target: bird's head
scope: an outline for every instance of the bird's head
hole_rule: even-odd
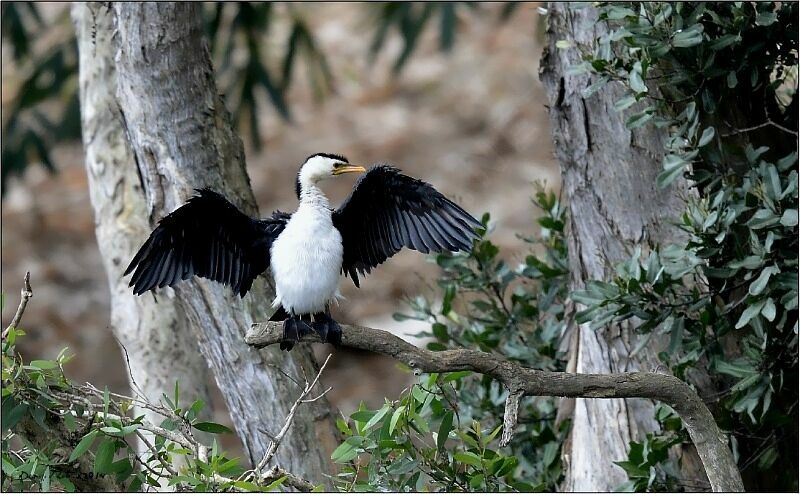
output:
[[[322,180],[348,173],[361,172],[367,171],[364,167],[350,164],[348,160],[344,156],[326,153],[317,153],[307,158],[301,167],[297,177],[296,191],[299,198],[301,188],[305,185],[312,185]]]

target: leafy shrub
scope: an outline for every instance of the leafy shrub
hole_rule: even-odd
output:
[[[708,397],[720,426],[728,431],[747,485],[754,489],[797,490],[797,362],[798,306],[797,41],[798,4],[782,2],[682,3],[604,3],[600,8],[600,20],[608,23],[611,30],[591,47],[582,47],[585,61],[573,71],[592,71],[598,78],[584,93],[587,97],[611,80],[622,84],[628,93],[615,104],[618,111],[636,108],[626,122],[629,129],[650,123],[668,129],[664,162],[658,185],[664,188],[684,174],[698,193],[690,197],[678,225],[688,234],[685,244],[656,247],[648,253],[638,249],[629,260],[618,265],[615,279],[591,281],[571,298],[587,306],[576,318],[596,328],[633,317],[640,319],[641,347],[653,333],[669,335],[669,348],[658,356],[680,378],[690,380],[699,371],[711,377],[717,395]],[[638,483],[626,486],[643,490],[650,485]],[[776,462],[778,457],[791,458],[790,463]]]
[[[144,415],[136,415],[134,406],[146,404],[141,399],[127,397],[72,382],[64,375],[64,367],[71,359],[64,350],[55,360],[24,361],[15,351],[17,339],[24,336],[24,331],[12,327],[3,341],[2,356],[2,487],[4,491],[22,492],[58,490],[72,492],[102,488],[133,491],[165,485],[200,491],[238,490],[243,491],[275,491],[287,480],[287,476],[280,475],[265,482],[253,480],[252,472],[244,469],[239,458],[229,458],[219,448],[215,439],[209,448],[193,441],[192,430],[213,434],[232,433],[227,427],[217,423],[201,421],[198,416],[205,404],[198,400],[182,406],[178,383],[171,396],[163,395],[160,404],[147,404],[148,409],[159,414],[163,419],[158,425],[147,422]],[[145,437],[143,433],[150,434],[143,452],[137,452],[134,441]]]

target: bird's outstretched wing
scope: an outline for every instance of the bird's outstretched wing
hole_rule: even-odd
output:
[[[243,297],[251,287],[255,278],[269,267],[270,249],[272,243],[285,226],[290,215],[276,211],[270,219],[255,220],[244,214],[222,196],[208,189],[197,189],[199,194],[191,198],[182,206],[162,219],[133,259],[124,274],[134,273],[129,284],[137,296],[156,287],[172,286],[195,275],[213,280],[231,286],[236,293]]]
[[[475,218],[437,191],[428,183],[401,174],[398,169],[383,164],[373,167],[361,177],[350,196],[341,207],[333,212],[333,222],[343,238],[343,273],[351,277],[355,285],[359,286],[358,274],[364,275],[405,247],[425,253],[447,251],[470,250],[474,239],[479,238],[473,229],[482,226]]]

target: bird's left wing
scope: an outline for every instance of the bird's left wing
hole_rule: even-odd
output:
[[[269,267],[271,244],[284,228],[290,215],[276,211],[270,219],[256,220],[244,214],[222,196],[208,189],[198,189],[199,194],[190,199],[182,206],[162,219],[133,259],[123,275],[133,272],[130,284],[137,295],[157,287],[172,286],[195,275],[216,281],[231,286],[234,292],[243,297],[251,287],[254,279]]]
[[[373,167],[361,177],[350,196],[341,207],[333,212],[333,224],[340,231],[343,241],[343,273],[351,277],[355,285],[359,286],[358,274],[364,275],[405,247],[425,253],[446,251],[471,250],[473,240],[479,238],[473,229],[482,226],[477,220],[459,206],[445,197],[426,182],[404,175],[397,169],[383,164]]]

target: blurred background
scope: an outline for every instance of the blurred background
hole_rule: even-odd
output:
[[[543,34],[543,18],[536,3],[446,4],[348,3],[296,4],[205,4],[205,12],[218,83],[245,143],[248,171],[263,216],[275,209],[292,211],[296,206],[293,183],[297,168],[307,156],[316,152],[342,153],[355,163],[387,162],[431,183],[476,216],[490,212],[494,229],[491,237],[511,265],[521,262],[531,247],[516,236],[532,234],[536,210],[530,202],[534,181],[546,181],[547,188],[558,190],[560,185],[538,73]],[[55,357],[65,347],[78,356],[67,368],[70,378],[125,393],[128,387],[122,354],[109,328],[109,293],[94,234],[94,220],[88,194],[77,102],[77,57],[68,3],[4,3],[2,61],[3,150],[2,253],[3,328],[15,312],[24,271],[30,271],[34,293],[21,326],[29,333],[20,349],[27,359]],[[392,313],[408,311],[406,301],[419,293],[435,293],[438,268],[421,254],[405,251],[367,277],[359,291],[346,279],[341,286],[348,303],[336,309],[337,320],[387,329],[408,339],[428,326],[417,321],[394,321]],[[332,403],[348,414],[363,400],[375,408],[387,397],[395,396],[412,380],[391,359],[337,350],[325,377]],[[343,179],[324,185],[334,205],[343,201],[354,180]],[[231,424],[220,396],[213,403],[217,422]],[[320,345],[315,351],[323,358],[331,349]]]

